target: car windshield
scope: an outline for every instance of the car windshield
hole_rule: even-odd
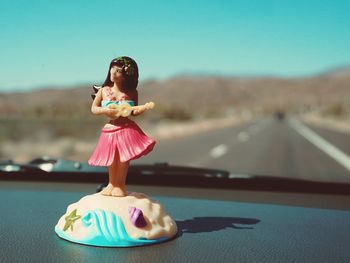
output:
[[[125,117],[120,116],[112,122],[104,109],[112,110],[121,101],[131,107],[153,102],[140,112],[135,111],[129,116],[149,138],[156,141],[154,148],[137,153],[141,132],[125,145],[129,135],[117,136],[120,157],[131,161],[131,165],[162,164],[225,170],[238,177],[248,175],[300,179],[322,182],[350,183],[350,36],[348,32],[350,4],[340,1],[171,1],[158,2],[140,1],[125,2],[115,1],[29,2],[16,0],[0,3],[1,30],[0,127],[0,162],[36,165],[47,158],[43,169],[52,169],[59,158],[77,162],[109,165],[92,153],[107,154],[108,150],[100,143],[106,123],[113,126],[135,125],[131,122],[120,124]],[[92,96],[101,96],[94,109]],[[137,91],[124,91],[124,87],[137,87]],[[136,61],[138,68],[128,59],[129,55]],[[125,155],[123,151],[132,151]]]

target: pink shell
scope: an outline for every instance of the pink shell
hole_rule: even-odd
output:
[[[144,227],[148,224],[147,223],[144,218],[143,213],[141,210],[135,207],[128,207],[128,211],[129,213],[130,219],[133,225],[140,228]]]

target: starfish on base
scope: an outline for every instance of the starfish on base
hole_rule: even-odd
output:
[[[73,230],[73,226],[74,222],[80,218],[81,218],[81,216],[76,214],[77,210],[78,209],[76,209],[72,211],[69,215],[65,217],[66,222],[63,230],[66,231],[70,226],[71,228],[72,232]]]

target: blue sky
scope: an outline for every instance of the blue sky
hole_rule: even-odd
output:
[[[133,57],[139,63],[141,80],[168,78],[178,74],[205,73],[229,75],[261,75],[294,76],[314,74],[337,66],[350,65],[350,15],[350,5],[348,1],[296,0],[255,1],[251,0],[227,1],[137,1],[90,1],[86,0],[58,1],[0,1],[0,53],[1,63],[0,92],[54,85],[59,86],[102,82],[105,78],[110,60],[117,56],[126,55]]]

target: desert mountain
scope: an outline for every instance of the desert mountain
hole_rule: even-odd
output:
[[[164,80],[150,80],[139,83],[139,102],[155,101],[157,105],[156,116],[160,118],[173,118],[186,119],[198,117],[214,117],[235,112],[249,111],[253,113],[272,113],[276,111],[284,111],[290,113],[299,113],[306,112],[311,110],[337,114],[350,115],[350,66],[328,71],[316,76],[297,78],[260,77],[242,78],[238,77],[206,76],[179,76]],[[97,83],[61,89],[57,88],[48,88],[36,90],[30,92],[0,93],[0,113],[2,117],[48,117],[53,118],[57,117],[70,118],[80,116],[90,116],[92,85]]]

